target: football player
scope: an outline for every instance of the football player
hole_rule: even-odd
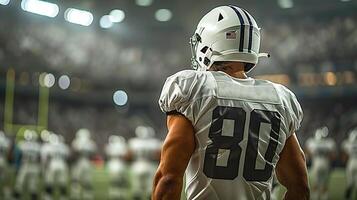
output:
[[[68,170],[67,159],[69,156],[69,150],[68,146],[64,143],[64,139],[62,136],[51,133],[49,136],[49,142],[44,144],[41,151],[41,157],[44,167],[44,173],[45,195],[45,200],[49,200],[54,198],[55,189],[59,189],[60,193],[60,199],[62,200],[67,199],[67,187],[69,174]]]
[[[346,200],[350,200],[355,199],[357,198],[357,128],[354,128],[349,134],[349,136],[342,144],[343,151],[348,155],[348,159],[346,171],[347,186],[345,196]]]
[[[97,148],[95,142],[91,138],[89,130],[85,129],[79,129],[76,134],[75,138],[72,142],[72,146],[73,150],[77,155],[78,157],[71,171],[72,184],[71,187],[71,197],[75,199],[94,199],[93,189],[92,170],[92,165],[90,161],[90,157],[95,153]]]
[[[328,187],[329,177],[330,173],[331,161],[334,157],[336,150],[336,145],[333,139],[328,137],[328,127],[323,127],[318,129],[317,129],[313,138],[309,138],[306,142],[306,146],[308,157],[311,157],[312,162],[311,171],[311,176],[313,177],[312,188],[312,199],[317,199],[328,200]]]
[[[7,156],[10,146],[10,142],[9,140],[4,133],[5,132],[0,131],[0,199],[4,199],[6,194],[4,194],[9,192],[8,183],[7,185],[6,181],[8,177],[8,167]]]
[[[40,157],[41,145],[38,141],[38,136],[35,130],[24,130],[24,141],[19,141],[18,146],[21,152],[21,163],[16,179],[14,191],[14,199],[21,199],[21,193],[22,195],[27,188],[31,196],[31,199],[38,199],[39,197],[38,193],[39,191],[40,178],[41,172]]]
[[[155,132],[151,127],[138,126],[135,132],[137,137],[133,138],[129,140],[129,147],[131,151],[134,156],[135,160],[132,164],[131,168],[132,174],[132,181],[133,199],[144,200],[150,199],[152,192],[152,181],[157,168],[157,162],[155,162],[155,156],[159,155],[161,143],[158,139],[154,138]]]
[[[108,193],[109,199],[130,199],[130,193],[129,195],[130,187],[130,183],[128,175],[128,168],[126,163],[125,158],[128,152],[127,146],[124,138],[120,136],[114,135],[109,136],[109,141],[105,149],[106,155],[108,156],[107,169],[109,174],[110,180],[109,190]]]
[[[153,199],[168,199],[173,200],[180,199],[180,195],[185,171],[186,183],[185,191],[188,199],[222,200],[239,199],[270,199],[274,169],[280,183],[286,187],[285,199],[296,199],[303,200],[309,198],[309,191],[305,158],[297,139],[295,132],[299,128],[302,117],[302,110],[294,94],[284,86],[264,80],[259,80],[251,78],[246,75],[257,63],[259,57],[268,55],[259,53],[260,37],[260,29],[252,16],[244,9],[234,6],[220,6],[207,13],[201,20],[193,36],[190,40],[193,54],[192,63],[194,70],[187,70],[179,72],[171,76],[166,80],[159,100],[159,104],[163,112],[167,113],[167,122],[168,132],[161,153],[161,161],[154,180],[154,190]]]

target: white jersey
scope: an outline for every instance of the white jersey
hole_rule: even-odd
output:
[[[143,158],[147,159],[148,160],[152,160],[155,156],[155,154],[159,152],[161,148],[162,144],[163,143],[159,140],[155,138],[141,138],[137,137],[129,140],[128,144],[136,159]]]
[[[302,117],[302,110],[294,94],[282,85],[263,80],[234,78],[222,72],[198,71],[184,70],[172,76],[167,79],[160,97],[159,104],[164,113],[179,112],[192,122],[195,130],[196,148],[186,170],[186,191],[188,199],[222,200],[239,199],[270,199],[271,185],[273,177],[273,171],[279,159],[279,155],[283,148],[286,140],[293,132],[299,128]]]
[[[66,160],[69,156],[70,150],[69,152],[69,148],[65,143],[59,142],[55,142],[57,143],[46,143],[42,146],[41,153],[42,161],[52,163],[61,163],[61,165],[63,165],[62,163],[66,164]]]
[[[10,142],[8,138],[4,136],[0,135],[0,158],[5,157],[6,157],[6,154],[10,146]]]
[[[95,143],[92,139],[88,138],[78,138],[78,137],[74,139],[72,143],[72,147],[75,152],[80,153],[78,154],[82,157],[87,157],[87,158],[91,156],[92,154],[96,152],[97,148],[96,144]]]
[[[153,161],[155,154],[159,154],[162,145],[161,141],[155,138],[143,138],[137,137],[129,140],[128,144],[131,151],[133,152],[135,159],[131,166],[132,176],[132,185],[134,197],[140,199],[148,199],[152,192],[152,187],[153,181],[157,167],[157,163]]]
[[[9,151],[10,143],[9,139],[4,136],[0,134],[0,171],[4,169],[2,168],[5,167],[7,163],[7,158],[6,160],[8,149]],[[1,171],[0,173],[1,175]]]
[[[348,186],[353,185],[357,185],[357,141],[355,140],[352,141],[348,139],[346,139],[342,144],[343,151],[347,153],[349,157],[347,164],[346,171],[346,176],[347,184]]]
[[[40,160],[40,155],[41,147],[40,143],[39,143],[35,141],[23,141],[19,143],[19,147],[22,153],[22,158],[21,162],[24,164],[25,163],[32,163],[37,164]]]
[[[351,141],[347,139],[342,143],[342,147],[344,151],[348,154],[350,160],[351,159],[357,159],[357,141]]]
[[[336,145],[333,139],[329,138],[317,139],[313,138],[309,138],[306,142],[306,148],[310,151],[312,155],[313,163],[319,160],[330,160],[330,156],[336,149]]]

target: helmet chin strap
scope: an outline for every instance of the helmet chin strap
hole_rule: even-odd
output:
[[[198,41],[197,40],[196,34],[195,34],[191,37],[190,38],[190,43],[189,41],[191,52],[191,65],[194,70],[197,70],[199,67],[199,65],[196,59],[196,53],[195,53],[197,46]]]

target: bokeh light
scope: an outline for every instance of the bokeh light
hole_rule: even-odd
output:
[[[58,83],[60,88],[64,90],[69,88],[70,84],[70,80],[69,76],[65,75],[63,75],[59,78]]]
[[[138,6],[150,6],[153,2],[153,0],[137,0],[135,1]]]
[[[105,15],[101,17],[100,22],[100,27],[106,29],[111,28],[113,26],[113,22],[111,20],[109,15]]]
[[[57,16],[59,12],[59,8],[56,4],[43,1],[35,0],[23,0],[21,3],[21,8],[26,11],[29,12],[45,16],[50,17],[52,18]]]
[[[127,93],[126,92],[122,90],[120,90],[116,91],[113,95],[113,100],[115,104],[119,106],[123,106],[127,103],[128,99]]]
[[[155,16],[156,20],[163,22],[169,21],[172,17],[172,12],[170,10],[166,9],[160,9],[156,11]]]
[[[113,10],[112,10],[109,15],[110,21],[116,23],[122,22],[125,18],[125,14],[124,11],[117,9]]]
[[[90,26],[93,21],[93,16],[91,12],[86,11],[72,8],[68,8],[65,12],[65,14],[64,16],[66,21],[68,21],[68,22],[84,26]]]
[[[42,73],[40,76],[40,84],[41,86],[51,88],[55,83],[55,76],[53,74],[49,73],[45,74],[47,73]]]

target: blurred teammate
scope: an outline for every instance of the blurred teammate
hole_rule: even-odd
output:
[[[77,131],[75,139],[72,142],[72,147],[74,151],[78,157],[71,171],[72,184],[71,185],[71,197],[75,199],[94,199],[93,188],[93,184],[92,175],[93,171],[91,162],[90,161],[90,157],[95,153],[97,148],[95,142],[91,138],[89,130],[85,129],[81,129]]]
[[[39,189],[41,168],[40,161],[40,157],[41,145],[38,141],[38,136],[36,132],[32,130],[25,130],[24,135],[25,140],[18,143],[19,148],[21,151],[21,163],[16,179],[14,191],[14,199],[20,199],[22,194],[27,190],[30,194],[32,199],[39,199]]]
[[[343,151],[348,155],[348,159],[346,171],[347,186],[345,196],[346,200],[350,200],[355,199],[357,198],[357,128],[354,128],[349,134],[349,136],[342,144]]]
[[[311,173],[312,178],[313,176],[312,189],[312,199],[316,199],[327,200],[328,198],[328,186],[330,171],[331,163],[331,159],[333,159],[334,154],[336,150],[336,145],[333,139],[327,137],[328,135],[328,127],[323,127],[318,129],[317,129],[313,138],[309,138],[306,142],[306,148],[309,156],[312,160]]]
[[[8,177],[8,172],[9,174],[8,167],[7,156],[10,145],[10,141],[9,140],[4,133],[5,132],[0,131],[0,199],[4,199],[5,197],[5,193],[8,193],[9,191],[8,185],[6,182],[6,181]]]
[[[107,167],[109,174],[110,184],[108,193],[109,199],[117,199],[121,200],[126,199],[130,199],[130,183],[128,175],[128,168],[124,159],[128,151],[126,143],[124,138],[116,135],[112,135],[109,137],[109,141],[105,149],[106,154],[108,157]]]
[[[64,142],[64,140],[62,136],[53,133],[49,135],[49,141],[42,146],[41,152],[41,156],[44,167],[44,176],[45,200],[49,200],[53,199],[55,190],[59,188],[60,194],[60,199],[62,200],[67,199],[67,192],[69,172],[67,163],[67,159],[69,156],[69,150],[68,146]]]
[[[160,164],[155,176],[153,199],[179,199],[183,181],[183,177],[186,169],[186,193],[188,199],[220,200],[241,199],[270,199],[274,168],[281,184],[287,187],[285,199],[297,199],[301,200],[309,198],[309,192],[305,159],[295,134],[300,125],[302,118],[302,110],[294,94],[284,86],[263,80],[258,80],[247,77],[246,72],[250,71],[257,63],[260,56],[267,56],[259,53],[260,37],[260,29],[251,15],[243,9],[233,6],[221,6],[212,10],[202,18],[191,41],[192,52],[193,56],[192,61],[193,68],[199,71],[188,70],[182,71],[168,78],[164,86],[160,97],[159,104],[163,112],[167,113],[168,134],[162,148]]]
[[[129,146],[132,153],[134,154],[135,160],[132,164],[131,168],[132,174],[132,184],[134,199],[139,200],[145,200],[150,199],[152,192],[152,181],[154,177],[155,172],[157,168],[157,162],[155,162],[155,156],[159,155],[161,143],[158,139],[154,138],[155,132],[151,127],[138,126],[135,131],[137,137],[129,140]]]

